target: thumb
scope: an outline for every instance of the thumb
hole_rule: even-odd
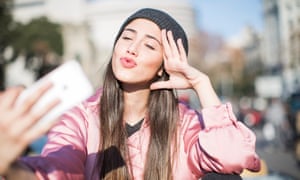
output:
[[[158,82],[154,82],[150,85],[150,89],[152,90],[161,89],[171,89],[172,87],[170,81],[156,81]]]

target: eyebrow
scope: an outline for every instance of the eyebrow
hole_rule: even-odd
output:
[[[161,45],[162,43],[155,37],[151,35],[147,34],[146,33],[146,37],[152,39],[156,41]],[[135,29],[129,28],[125,28],[124,31],[129,31],[134,33],[138,33],[137,32]]]

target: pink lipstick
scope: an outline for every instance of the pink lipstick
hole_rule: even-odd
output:
[[[137,65],[135,61],[131,59],[123,57],[124,58],[119,59],[121,60],[121,65],[122,63],[123,67],[128,68],[132,68],[136,66]]]

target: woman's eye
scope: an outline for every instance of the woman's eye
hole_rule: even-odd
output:
[[[130,40],[133,39],[127,36],[123,36],[122,39],[126,40]]]
[[[147,44],[146,44],[145,46],[152,50],[156,49],[151,45]]]

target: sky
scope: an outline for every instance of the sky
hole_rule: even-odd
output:
[[[261,32],[263,24],[262,19],[262,5],[261,7],[262,0],[192,0],[192,2],[197,9],[198,25],[200,28],[211,33],[223,36],[226,40],[227,39],[237,34],[241,31],[244,26],[249,25],[259,32]]]

